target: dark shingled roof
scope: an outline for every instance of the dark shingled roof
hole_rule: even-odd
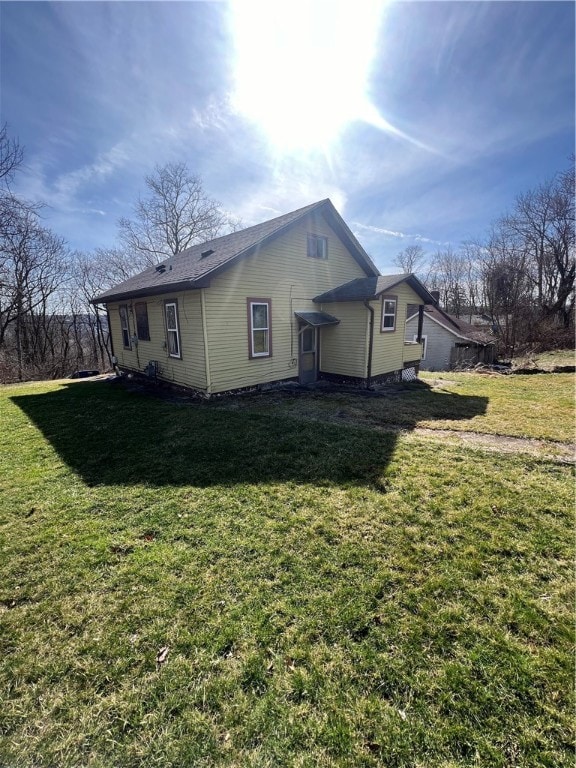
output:
[[[317,327],[341,323],[339,319],[327,313],[318,311],[296,311],[294,313],[296,317],[308,325],[313,327]]]
[[[205,287],[209,284],[210,278],[231,266],[236,260],[254,253],[306,217],[323,217],[339,236],[366,273],[376,275],[378,270],[328,198],[262,223],[191,247],[155,266],[149,268],[92,299],[93,304]]]
[[[445,327],[453,333],[467,340],[483,345],[494,343],[494,337],[486,330],[472,325],[451,314],[448,313],[438,307],[426,304],[423,311],[433,320]],[[412,315],[408,319],[416,315]]]
[[[410,272],[385,276],[375,276],[363,278],[357,278],[336,288],[319,295],[312,299],[317,303],[323,303],[347,301],[362,301],[375,299],[384,293],[389,292],[403,282],[407,283],[425,303],[435,301],[431,295],[417,278]]]

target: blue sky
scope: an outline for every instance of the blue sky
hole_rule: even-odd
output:
[[[575,5],[571,2],[381,2],[374,0],[265,2],[261,0],[235,2],[0,2],[0,114],[25,148],[26,167],[15,187],[22,195],[47,202],[46,223],[78,250],[115,245],[117,219],[128,215],[154,165],[181,160],[202,177],[206,191],[247,226],[329,196],[382,271],[393,271],[392,258],[407,245],[420,243],[428,253],[484,235],[492,221],[512,206],[515,197],[567,167],[574,149]]]

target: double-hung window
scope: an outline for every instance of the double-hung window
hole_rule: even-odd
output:
[[[248,299],[249,353],[249,358],[268,357],[272,355],[271,324],[271,299]]]
[[[307,253],[308,257],[320,259],[328,259],[328,253],[327,249],[328,241],[327,237],[313,234],[308,234],[307,239]]]
[[[147,304],[144,302],[137,302],[135,305],[135,312],[137,336],[140,341],[149,341],[150,339],[149,324],[147,308]]]
[[[131,349],[130,334],[129,328],[128,309],[128,305],[120,305],[119,310],[121,331],[122,335],[122,341],[124,349]]]
[[[396,326],[396,319],[397,301],[396,297],[388,297],[384,296],[382,299],[382,315],[381,332],[387,332],[394,331]]]
[[[168,353],[170,357],[181,358],[181,350],[179,326],[178,313],[178,305],[176,301],[165,301],[165,318],[167,339]]]

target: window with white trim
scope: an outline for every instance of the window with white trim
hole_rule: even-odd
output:
[[[387,297],[383,297],[382,302],[382,321],[381,328],[382,332],[394,331],[396,324],[396,318],[397,302],[396,298]]]
[[[307,253],[308,257],[320,259],[327,259],[328,256],[327,251],[327,247],[328,241],[327,237],[313,234],[308,234],[307,241]]]
[[[126,349],[131,349],[130,334],[129,330],[128,307],[127,305],[120,305],[119,308],[120,321],[123,347]]]
[[[427,343],[427,335],[422,335],[421,337],[422,349],[422,354],[421,359],[424,360],[426,359]],[[413,337],[413,341],[416,342],[418,341],[418,336],[415,334]]]
[[[248,299],[249,342],[249,358],[263,357],[267,357],[271,355],[271,301],[268,299]]]
[[[167,301],[165,304],[165,316],[168,352],[170,357],[181,358],[181,352],[177,302],[171,302]]]

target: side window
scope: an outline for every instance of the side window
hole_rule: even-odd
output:
[[[327,237],[312,234],[308,234],[307,243],[307,256],[312,258],[323,259],[327,259],[328,257],[327,247],[328,243]]]
[[[138,339],[148,341],[150,340],[149,325],[147,306],[146,302],[139,302],[135,304],[136,327]]]
[[[122,336],[122,341],[124,349],[131,349],[129,326],[128,313],[128,309],[127,305],[120,305],[119,309],[120,321]]]
[[[397,299],[394,297],[382,297],[382,315],[381,332],[387,332],[394,331],[396,327],[396,321]]]
[[[426,359],[427,345],[427,335],[422,335],[421,339],[422,347],[422,355],[421,359],[424,360]],[[413,341],[417,342],[418,338],[416,333],[413,337]]]
[[[264,357],[268,357],[272,355],[271,332],[271,300],[267,299],[247,299],[248,308],[249,358]]]
[[[165,304],[165,316],[168,352],[170,357],[181,358],[181,351],[179,325],[178,310],[178,305],[176,301],[167,301]]]

